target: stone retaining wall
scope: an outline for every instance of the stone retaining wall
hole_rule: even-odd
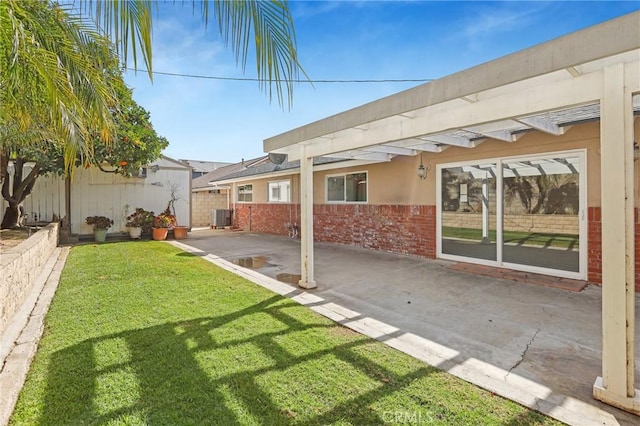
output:
[[[42,268],[58,245],[58,223],[52,223],[41,229],[29,238],[18,245],[2,253],[0,260],[0,335],[4,332],[11,318],[21,306],[24,301]]]

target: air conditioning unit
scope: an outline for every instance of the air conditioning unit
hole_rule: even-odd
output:
[[[212,228],[215,228],[229,226],[231,225],[231,210],[227,209],[212,209],[211,212],[210,223]]]

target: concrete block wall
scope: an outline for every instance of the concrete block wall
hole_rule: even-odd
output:
[[[209,193],[209,191],[200,191],[196,192],[192,192],[191,196],[192,210],[192,216],[191,221],[192,227],[203,227],[210,226],[210,212],[214,209],[227,209],[227,197],[226,193]]]
[[[504,219],[504,230],[510,231],[544,233],[579,234],[579,223],[577,215],[554,215],[532,214],[505,214]],[[482,213],[450,212],[443,212],[442,216],[443,226],[482,229]],[[491,230],[496,230],[496,217],[494,212],[490,216],[490,222],[489,226]]]
[[[3,253],[0,260],[0,335],[4,332],[11,318],[23,303],[42,268],[58,245],[58,223],[52,223],[41,229],[25,241]]]

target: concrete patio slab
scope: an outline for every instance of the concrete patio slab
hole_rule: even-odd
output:
[[[315,243],[317,289],[306,291],[276,280],[279,275],[292,283],[300,272],[300,241],[281,237],[239,232],[203,230],[190,233],[189,239],[175,245],[203,256],[208,260],[301,303],[338,322],[478,385],[571,424],[638,424],[640,418],[592,399],[592,389],[595,378],[601,374],[601,288],[591,285],[579,292],[472,274],[450,268],[452,262],[397,255],[333,244]],[[640,377],[639,360],[636,356],[636,382]],[[640,342],[640,330],[636,329],[637,338]],[[638,298],[636,312],[640,312]]]

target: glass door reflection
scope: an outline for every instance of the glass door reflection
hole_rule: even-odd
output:
[[[441,227],[441,248],[443,254],[453,255],[493,261],[497,260],[496,231],[496,163],[486,163],[457,167],[441,168],[441,210],[442,214]]]
[[[563,158],[551,158],[532,160],[504,161],[502,189],[503,193],[503,231],[502,262],[575,272],[579,272],[580,256],[579,234],[580,188],[580,158],[576,156]]]

